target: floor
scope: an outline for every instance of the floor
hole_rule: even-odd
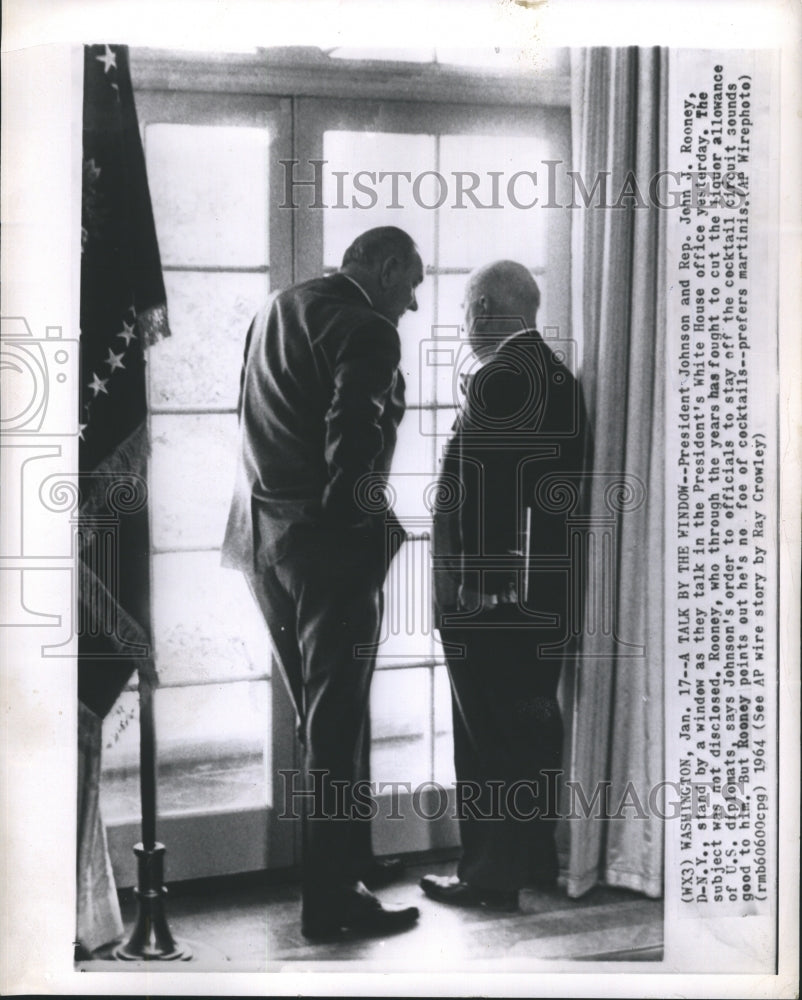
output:
[[[339,941],[335,944],[309,944],[300,933],[298,884],[270,885],[260,875],[171,886],[166,913],[173,936],[192,945],[196,957],[184,963],[160,963],[174,971],[284,971],[321,970],[346,961],[352,971],[451,971],[470,967],[502,971],[557,961],[659,961],[662,957],[663,903],[623,890],[597,887],[580,900],[568,900],[563,890],[522,892],[520,913],[509,914],[451,908],[426,899],[416,883],[424,872],[452,873],[453,860],[409,866],[402,880],[378,893],[385,900],[418,905],[422,914],[416,928],[390,937]],[[132,969],[132,963],[80,962],[80,969],[109,971]],[[136,915],[136,904],[130,891],[122,894],[123,917],[129,930]]]

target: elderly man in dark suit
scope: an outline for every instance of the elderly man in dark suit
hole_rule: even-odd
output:
[[[370,683],[374,664],[369,648],[378,641],[382,609],[382,587],[389,559],[387,527],[393,512],[375,503],[376,487],[386,481],[405,404],[397,323],[405,311],[417,309],[415,290],[423,277],[422,261],[410,236],[391,226],[362,233],[347,250],[339,273],[305,282],[278,294],[254,320],[248,335],[240,398],[240,467],[224,543],[224,564],[244,570],[262,610],[297,711],[304,754],[305,791],[313,794],[303,797],[303,880],[302,931],[311,939],[337,937],[342,931],[380,933],[411,927],[419,915],[416,907],[384,907],[361,881],[359,844],[364,845],[367,821],[354,818],[353,784],[365,776],[364,756]]]
[[[556,695],[560,671],[559,648],[575,623],[578,609],[570,605],[575,586],[566,570],[567,533],[565,517],[548,488],[578,490],[589,435],[581,391],[559,350],[559,342],[546,343],[535,328],[541,293],[527,268],[512,261],[499,261],[473,273],[465,292],[465,324],[479,368],[466,384],[464,403],[444,451],[433,538],[436,623],[445,648],[452,691],[458,813],[463,854],[455,877],[425,876],[420,883],[427,896],[447,904],[515,910],[519,888],[556,883],[557,859],[553,828],[554,786],[561,755],[562,723]]]

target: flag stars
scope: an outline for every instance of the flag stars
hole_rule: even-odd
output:
[[[101,56],[97,56],[96,60],[104,64],[104,74],[107,74],[112,68],[117,70],[116,61],[116,54],[112,52],[107,43],[104,47],[106,52]]]
[[[112,373],[117,369],[124,369],[125,367],[122,361],[124,355],[124,351],[116,355],[109,347],[108,356],[105,362],[110,368]]]
[[[85,441],[84,432],[89,424],[79,423],[78,430],[78,436],[80,440]]]
[[[133,331],[135,326],[124,321],[123,324],[123,329],[115,336],[124,338],[126,347],[128,347],[132,339],[137,339]]]
[[[108,379],[100,379],[96,373],[93,373],[93,379],[89,386],[89,388],[93,391],[95,399],[100,393],[108,394],[108,391],[106,387]]]

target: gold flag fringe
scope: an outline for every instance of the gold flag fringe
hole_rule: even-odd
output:
[[[136,313],[136,324],[144,343],[148,346],[152,346],[170,335],[167,308],[167,304],[160,304]]]

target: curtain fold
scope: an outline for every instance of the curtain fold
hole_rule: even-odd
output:
[[[652,790],[663,778],[663,369],[664,346],[663,231],[661,210],[649,203],[649,181],[665,164],[666,100],[666,55],[664,50],[591,48],[572,53],[574,162],[589,193],[596,178],[604,178],[589,202],[620,206],[576,209],[572,237],[572,289],[575,338],[583,345],[582,380],[595,439],[590,490],[590,515],[596,525],[606,522],[610,540],[609,589],[602,599],[600,578],[589,580],[587,597],[601,600],[596,614],[590,609],[581,656],[564,689],[573,698],[568,753],[568,775],[592,805],[594,792],[609,782],[606,812],[603,799],[589,810],[574,796],[574,818],[567,820],[569,896],[578,897],[600,882],[656,896],[662,895],[663,833]],[[604,626],[604,608],[613,612],[610,629]],[[595,529],[599,545],[603,531]]]
[[[101,760],[102,720],[79,701],[78,730],[78,820],[77,843],[77,922],[76,943],[85,956],[122,936],[124,930],[107,844],[106,834],[99,806]]]

